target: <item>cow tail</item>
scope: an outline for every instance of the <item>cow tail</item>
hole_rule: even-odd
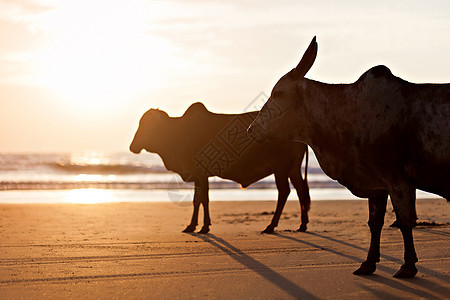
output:
[[[309,154],[309,148],[307,144],[306,146],[306,150],[305,165],[304,176],[304,180],[307,181],[307,172],[308,168]]]

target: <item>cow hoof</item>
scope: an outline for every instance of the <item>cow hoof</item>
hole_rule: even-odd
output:
[[[355,275],[369,275],[374,273],[376,269],[376,263],[370,263],[366,261],[361,264],[360,268],[359,268],[352,273]]]
[[[210,231],[209,227],[205,226],[204,225],[200,231],[198,231],[198,233],[203,234],[205,234],[209,232]]]
[[[195,231],[196,226],[192,225],[188,225],[182,232],[186,233],[190,233]]]
[[[307,225],[305,224],[301,224],[299,228],[296,230],[299,232],[305,232],[307,229]]]
[[[418,271],[414,264],[404,264],[406,265],[402,265],[399,271],[393,275],[393,277],[398,278],[412,278],[416,275]]]
[[[274,233],[274,227],[268,226],[267,225],[266,229],[261,232],[261,234],[268,233],[266,234],[270,234]]]

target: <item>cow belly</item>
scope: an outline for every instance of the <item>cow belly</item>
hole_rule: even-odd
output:
[[[228,179],[234,181],[238,183],[244,188],[245,188],[254,183],[274,173],[273,172],[273,171],[269,169],[249,169],[243,168],[239,170],[235,170],[231,172],[224,172],[222,175],[218,176],[224,179]]]
[[[343,178],[338,180],[338,182],[346,187],[353,194],[358,197],[367,198],[380,192],[386,190],[386,187],[382,181],[378,180],[375,174],[369,173],[371,174],[364,174],[363,176],[359,176],[351,177],[351,180],[347,178]]]
[[[281,143],[283,144],[272,145],[262,144],[264,145],[254,144],[250,147],[236,160],[230,164],[229,168],[223,171],[219,176],[219,177],[232,180],[241,184],[244,188],[276,172],[283,173],[287,176],[290,170],[298,166],[299,170],[302,157],[306,147],[304,144],[290,143]]]
[[[384,182],[379,179],[380,177],[378,173],[370,168],[360,166],[356,161],[347,161],[342,157],[339,158],[328,153],[328,155],[324,155],[319,151],[315,151],[320,165],[326,175],[337,181],[351,191],[356,197],[366,198],[378,192],[386,189]]]
[[[450,165],[446,165],[427,163],[418,163],[416,162],[413,167],[408,167],[407,170],[409,177],[409,181],[412,182],[415,187],[422,190],[439,195],[446,198],[450,197]]]

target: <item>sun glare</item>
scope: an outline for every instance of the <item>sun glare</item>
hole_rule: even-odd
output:
[[[67,196],[64,199],[65,202],[77,204],[95,204],[111,202],[117,202],[117,200],[110,191],[99,189],[76,189],[68,192]]]
[[[153,10],[143,2],[137,1],[131,1],[126,5],[113,1],[66,1],[57,3],[58,7],[50,11],[37,20],[42,31],[47,32],[48,40],[36,54],[37,65],[40,84],[50,89],[52,93],[66,105],[80,108],[84,111],[96,111],[100,109],[112,109],[117,108],[135,95],[158,84],[158,79],[170,63],[168,56],[174,48],[167,41],[149,33],[149,24],[154,16],[152,14]]]
[[[76,152],[71,154],[70,159],[70,164],[75,165],[82,165],[86,166],[88,165],[92,166],[99,165],[106,165],[111,163],[111,159],[109,155],[105,154],[104,152],[96,151],[79,151],[81,152]]]

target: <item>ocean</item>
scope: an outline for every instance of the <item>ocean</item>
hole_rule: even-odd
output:
[[[183,182],[180,176],[174,173],[167,171],[158,155],[144,152],[138,155],[126,152],[120,153],[110,153],[94,151],[45,154],[27,153],[0,154],[0,203],[59,203],[64,202],[75,203],[124,202],[170,201],[182,206],[191,204],[193,193],[193,184]],[[273,175],[258,181],[244,190],[235,182],[215,177],[210,178],[210,201],[226,201],[277,200],[277,192]],[[311,149],[308,167],[308,180],[312,200],[329,200],[358,199],[340,184],[326,176],[321,169]],[[298,200],[294,189],[290,193],[289,200]],[[419,192],[418,196],[427,198],[436,196],[430,194]]]

